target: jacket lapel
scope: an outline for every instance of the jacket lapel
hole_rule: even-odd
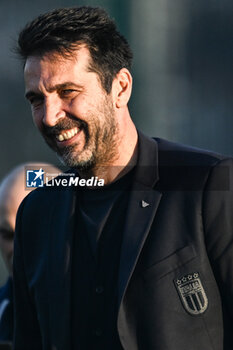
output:
[[[50,245],[49,273],[50,293],[50,317],[51,345],[53,349],[60,350],[65,350],[70,348],[70,312],[71,292],[70,288],[71,276],[71,259],[72,237],[74,225],[75,201],[76,197],[72,188],[67,188],[67,190],[58,190],[57,193],[56,202],[51,216],[50,227],[51,236]]]
[[[149,232],[152,223],[162,195],[160,192],[153,189],[159,178],[158,173],[158,153],[157,142],[139,133],[139,151],[138,162],[135,175],[132,191],[130,195],[124,230],[119,270],[118,299],[118,310],[121,303],[129,281],[135,267],[142,248]]]

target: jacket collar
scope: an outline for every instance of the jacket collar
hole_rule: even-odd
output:
[[[146,188],[152,188],[159,179],[158,166],[158,145],[155,140],[144,135],[142,132],[138,131],[138,158],[134,182],[140,184]]]

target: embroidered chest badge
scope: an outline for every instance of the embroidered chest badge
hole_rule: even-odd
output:
[[[186,311],[192,315],[198,315],[204,313],[208,306],[208,299],[207,297],[201,281],[200,276],[198,272],[194,272],[194,273],[183,276],[181,278],[174,280],[178,293],[181,299],[183,305]]]

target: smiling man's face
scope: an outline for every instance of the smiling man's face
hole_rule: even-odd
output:
[[[90,169],[96,166],[104,165],[108,164],[118,156],[118,125],[111,92],[110,95],[104,90],[96,73],[92,72],[88,69],[91,58],[87,47],[80,47],[72,57],[64,58],[56,54],[48,54],[42,57],[38,56],[29,56],[25,65],[25,76],[26,96],[31,104],[32,112],[34,121],[47,143],[63,160],[68,166],[75,167],[82,169]]]

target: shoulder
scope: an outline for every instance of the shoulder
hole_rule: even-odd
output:
[[[229,178],[231,175],[233,164],[232,158],[221,154],[198,148],[172,142],[158,138],[154,138],[158,146],[158,164],[161,183],[164,189],[173,190],[189,190],[194,191],[199,190],[203,190],[211,177],[215,174],[214,177],[218,179],[214,186],[219,189],[228,188]]]
[[[48,186],[48,183],[43,187],[38,188],[30,192],[24,199],[20,205],[17,215],[16,222],[16,227],[19,232],[21,227],[28,227],[28,233],[33,227],[33,233],[41,227],[47,227],[52,217],[60,215],[68,212],[72,206],[75,198],[76,188],[73,186],[66,186],[60,185],[60,182],[56,183],[55,182]],[[56,179],[70,178],[70,173],[57,177]]]
[[[160,161],[164,163],[170,164],[185,165],[213,165],[218,163],[225,159],[231,158],[222,154],[203,149],[186,145],[179,143],[173,142],[160,138],[154,138],[158,145],[158,152],[160,156]]]
[[[43,187],[37,188],[29,193],[24,199],[21,204],[18,212],[21,216],[23,212],[32,213],[32,215],[37,215],[35,214],[42,211],[45,213],[51,210],[52,206],[60,201],[66,201],[66,198],[71,196],[74,189],[71,187],[65,187],[57,185],[58,182],[60,185],[60,181],[54,182],[50,183]],[[65,176],[58,176],[56,180],[65,178]]]
[[[36,218],[42,214],[42,215],[49,212],[51,207],[51,203],[53,202],[53,198],[56,198],[57,192],[57,191],[48,190],[47,188],[37,188],[31,192],[25,197],[21,203],[17,213],[17,217],[16,222],[18,222],[21,218],[24,223],[29,221],[30,222],[36,222]]]

